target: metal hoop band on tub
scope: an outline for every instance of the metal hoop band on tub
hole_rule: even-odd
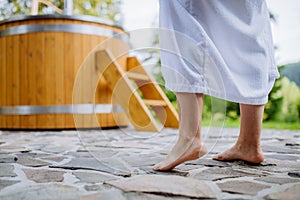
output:
[[[2,37],[16,35],[17,35],[40,32],[61,32],[72,33],[83,34],[101,36],[111,37],[115,37],[125,42],[129,41],[128,40],[128,36],[125,34],[120,34],[117,32],[113,30],[106,28],[89,25],[83,24],[34,24],[32,25],[19,25],[11,27],[8,28],[0,31],[0,38]]]
[[[119,25],[110,20],[97,17],[93,16],[85,15],[70,15],[50,14],[41,14],[39,15],[21,15],[13,16],[7,19],[0,21],[0,25],[13,22],[17,22],[29,20],[34,20],[38,19],[40,20],[44,19],[45,20],[49,19],[60,20],[60,19],[65,20],[73,20],[85,22],[90,22],[99,24],[106,25],[119,29],[123,30],[123,28]]]
[[[38,106],[25,105],[19,106],[8,106],[0,107],[0,115],[28,115],[49,114],[101,114],[114,113],[123,112],[123,108],[119,105],[105,104],[75,104],[73,105],[60,105]]]

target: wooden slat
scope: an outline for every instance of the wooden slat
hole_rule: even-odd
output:
[[[99,85],[99,80],[101,72],[100,71],[96,66],[96,60],[94,52],[94,47],[102,41],[104,40],[99,40],[99,37],[95,36],[90,36],[89,41],[89,46],[88,53],[85,55],[89,55],[89,59],[91,59],[91,67],[90,65],[91,70],[91,74],[92,74],[91,78],[93,79],[92,82],[93,85],[91,93],[91,102],[94,104],[96,104],[97,100],[96,99],[96,95],[97,89]],[[92,114],[91,117],[91,122],[92,127],[97,127],[98,129],[101,125],[96,114]],[[107,99],[107,95],[109,95],[110,94],[105,94]],[[105,84],[106,89],[108,89],[108,88]],[[107,117],[105,120],[106,120],[107,123]]]
[[[73,96],[73,104],[84,104],[88,103],[89,96],[88,96],[90,93],[87,85],[91,84],[90,83],[86,76],[89,77],[90,75],[89,71],[88,71],[86,66],[86,62],[85,60],[83,64],[82,61],[82,57],[81,57],[84,53],[84,49],[82,48],[84,43],[84,38],[79,34],[75,34],[74,39],[75,39],[74,44],[74,48],[76,48],[76,54],[80,55],[76,58],[73,59],[75,59],[75,63],[78,64],[77,69],[76,82],[74,87]],[[88,122],[88,118],[86,115],[76,114],[74,117],[75,127],[78,128],[84,128],[86,123],[87,120]]]
[[[129,80],[126,76],[123,76],[125,72],[119,65],[119,64],[113,61],[114,60],[112,54],[107,50],[105,50],[96,52],[96,64],[99,69],[102,70],[102,73],[110,88],[113,92],[113,96],[116,100],[122,107],[127,115],[132,124],[134,125],[137,130],[148,131],[158,131],[158,127],[155,121],[150,112],[137,93],[135,93],[133,88]]]
[[[150,79],[147,75],[139,73],[131,72],[126,72],[127,77],[130,79],[134,80],[138,80],[149,81]]]
[[[6,40],[6,49],[5,49],[7,54],[6,55],[6,65],[12,67],[6,68],[6,75],[6,105],[11,106],[13,105],[13,91],[14,93],[13,86],[13,53],[14,55],[13,48],[13,37],[7,37]],[[13,116],[7,116],[6,121],[6,127],[13,127]]]
[[[98,104],[111,104],[111,98],[112,94],[110,90],[107,86],[107,84],[103,76],[98,77],[100,78],[98,83],[97,90],[95,96],[95,103]],[[116,126],[116,122],[115,122],[112,114],[98,114],[97,117],[100,127],[111,126]],[[100,42],[103,42],[103,40],[97,42],[98,45]],[[95,55],[93,55],[93,56],[95,60]]]
[[[129,51],[129,45],[126,43],[121,42],[120,40],[116,40],[115,38],[111,38],[111,39],[103,41],[101,41],[101,43],[98,48],[99,49],[104,49],[109,48],[113,54],[117,56],[116,62],[120,65],[121,68],[125,70],[126,68],[127,63],[126,54],[124,55],[124,53]],[[103,114],[97,115],[101,127],[105,124],[112,127],[129,125],[128,124],[130,123],[125,114],[126,113],[114,113],[110,114]],[[96,102],[97,104],[97,99],[101,99],[100,103],[105,103],[112,104],[117,103],[112,100],[112,92],[107,85],[106,81],[105,81],[104,77],[102,77],[99,82],[98,88],[100,87],[101,89],[97,91],[96,96]],[[119,56],[119,55],[123,55],[125,56]],[[97,50],[93,51],[96,52]]]
[[[167,104],[165,101],[161,100],[157,100],[143,99],[143,100],[146,105],[153,106],[166,106]]]
[[[69,33],[64,33],[64,43],[63,47],[64,55],[64,62],[63,66],[64,72],[64,83],[65,85],[64,90],[64,94],[65,104],[69,104],[68,105],[72,104],[72,95],[73,91],[74,77],[76,77],[76,72],[78,69],[81,61],[77,61],[80,63],[75,63],[75,59],[81,56],[77,51],[81,48],[76,46],[78,41],[76,41],[75,34]],[[64,122],[66,127],[74,127],[73,115],[65,115],[65,122]],[[72,91],[72,93],[69,92]]]
[[[107,86],[106,87],[106,83],[103,77],[99,80],[99,83],[97,87],[95,100],[96,104],[105,104],[109,102],[108,94],[111,93],[111,92]],[[99,114],[101,115],[97,115],[98,121],[99,121],[99,125],[102,126],[104,124],[108,124],[108,115],[106,114]]]
[[[64,33],[57,33],[59,34],[54,34],[55,44],[55,49],[54,66],[56,74],[55,76],[55,80],[56,84],[55,91],[56,96],[55,101],[55,105],[61,105],[65,104],[65,95],[64,90],[65,92],[65,87],[64,60],[65,59],[64,54],[64,49],[62,46],[64,43]],[[65,114],[61,114],[56,116],[56,121],[55,126],[59,127],[60,126],[64,126],[65,122]]]
[[[20,64],[19,45],[14,45],[13,48],[13,52],[12,56],[13,62],[12,69],[13,67],[13,80],[12,84],[13,92],[12,101],[13,105],[20,105],[20,97],[21,99],[20,92]],[[17,114],[17,116],[13,116],[13,118],[12,127],[17,128],[15,127],[19,127],[20,123],[20,118]],[[12,39],[13,44],[17,44],[20,43],[20,36],[18,35],[14,36],[13,37],[13,41]]]
[[[42,76],[40,80],[42,84],[40,85],[42,93],[43,99],[40,99],[40,100],[39,104],[47,106],[48,105],[53,105],[55,104],[56,92],[55,87],[56,89],[56,83],[55,76],[56,78],[55,69],[55,59],[53,59],[55,56],[55,38],[54,34],[48,33],[43,33],[43,43],[44,48],[42,49],[41,50],[43,54],[43,61],[41,66],[39,66],[40,76]],[[55,123],[56,119],[56,115],[38,115],[37,118],[37,127],[50,128],[51,124]],[[53,67],[48,67],[48,66],[52,66]],[[40,34],[39,37],[41,37]]]
[[[99,74],[98,70],[95,66],[95,55],[90,54],[93,48],[95,42],[94,38],[87,35],[80,35],[82,44],[84,44],[84,48],[81,48],[81,55],[86,55],[81,59],[85,61],[79,66],[78,65],[79,70],[76,77],[75,90],[76,90],[73,96],[73,104],[95,104],[95,94],[97,90]],[[74,115],[76,124],[76,127],[85,128],[98,127],[98,120],[96,114],[86,114],[82,115]]]
[[[150,80],[149,82],[141,81],[136,81],[136,85],[137,84],[145,99],[160,100],[164,101],[167,105],[163,107],[161,106],[152,107],[159,119],[163,124],[166,127],[178,128],[179,124],[179,118],[177,113],[173,106],[164,93],[160,87],[152,77],[148,75],[141,65],[141,64],[136,57],[128,57],[127,60],[127,67],[128,71],[143,74],[149,76]]]
[[[81,43],[81,49],[77,49],[77,54],[80,54],[80,60],[84,61],[85,62],[81,62],[79,66],[77,66],[80,71],[78,71],[77,77],[76,82],[77,80],[76,93],[77,94],[76,98],[73,98],[73,103],[76,104],[91,104],[93,101],[93,87],[94,89],[93,82],[93,73],[91,68],[93,67],[93,61],[90,56],[86,57],[81,57],[82,55],[86,55],[89,53],[89,49],[90,43],[88,36],[76,34],[76,38],[78,38]],[[83,115],[75,115],[75,124],[77,128],[84,128],[93,127],[92,125],[93,120],[92,115],[85,114]]]
[[[91,53],[93,43],[92,38],[92,37],[88,35],[84,35],[82,36],[83,40],[83,50],[82,55],[85,55],[89,55],[86,59],[85,57],[84,65],[85,71],[86,75],[84,75],[82,81],[83,91],[84,95],[82,97],[82,102],[86,103],[87,104],[93,104],[94,102],[94,95],[96,91],[95,91],[98,84],[98,74],[97,70],[95,66],[95,58],[92,57],[94,56],[90,56],[89,54]],[[83,116],[84,122],[84,126],[85,128],[90,127],[97,127],[97,125],[96,116],[92,114],[88,114]]]
[[[6,55],[7,55],[4,50],[6,49],[6,41],[4,38],[0,38],[0,62],[2,67],[0,69],[0,88],[2,96],[1,94],[0,97],[0,106],[5,106],[6,104],[6,100],[7,88],[6,83],[7,85],[6,76],[6,67],[3,66],[7,66],[6,61]],[[0,123],[1,127],[6,128],[6,119],[4,116],[0,116]]]
[[[30,41],[30,43],[35,43],[35,45],[33,55],[34,60],[32,64],[30,62],[29,64],[34,66],[34,67],[30,73],[34,73],[36,82],[35,85],[31,85],[29,86],[35,89],[35,94],[36,100],[34,104],[32,105],[48,105],[47,90],[52,90],[56,87],[52,85],[54,84],[48,85],[47,84],[47,64],[45,59],[45,55],[47,54],[48,49],[45,48],[45,36],[47,33],[42,32],[44,33],[34,33],[36,39],[34,40],[35,42]],[[36,127],[46,126],[49,121],[46,115],[37,115],[36,118]],[[53,76],[51,80],[55,80]]]
[[[123,70],[124,71],[126,71],[127,65],[127,56],[129,49],[130,51],[130,46],[127,44],[116,38],[110,38],[109,40],[105,40],[99,47],[99,48],[104,49],[109,49],[112,54],[116,60],[115,60]],[[121,126],[128,125],[130,122],[125,113],[112,113],[114,114],[107,115],[107,124],[111,125],[112,126]],[[118,104],[112,96],[112,92],[109,87],[106,86],[107,101],[111,104]]]
[[[28,81],[28,59],[29,55],[28,48],[28,35],[24,34],[22,35],[20,35],[20,43],[19,41],[20,49],[19,47],[20,55],[20,61],[19,65],[20,75],[19,77],[20,81],[20,105],[28,105],[28,86],[29,88]],[[20,127],[18,128],[27,128],[28,126],[28,116],[20,116]]]
[[[41,45],[43,45],[43,39],[37,36],[41,33],[31,33],[26,35],[28,35],[28,66],[27,64],[28,70],[27,76],[28,86],[27,93],[26,97],[28,97],[28,101],[26,105],[39,105],[39,102],[42,101],[43,97],[40,90],[42,90],[40,83],[37,81],[41,80],[41,78],[39,73],[43,73],[43,70],[37,71],[41,66],[43,64],[42,60],[42,56]],[[29,115],[26,117],[28,121],[28,127],[32,128],[36,128],[37,126],[37,116],[35,115]]]

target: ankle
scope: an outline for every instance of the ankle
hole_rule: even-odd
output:
[[[191,136],[185,135],[180,135],[179,138],[179,140],[185,143],[193,142],[197,142],[196,141],[201,143],[201,138],[199,136],[195,135],[194,136],[190,135]]]
[[[254,153],[258,153],[258,154],[262,152],[262,150],[260,144],[261,143],[237,143],[236,142],[235,147],[238,151],[244,152],[242,151],[250,151]]]

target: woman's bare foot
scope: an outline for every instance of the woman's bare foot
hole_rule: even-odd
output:
[[[264,161],[264,156],[262,151],[260,147],[256,147],[244,145],[236,145],[231,148],[227,150],[220,154],[213,156],[213,157],[214,160],[225,161],[242,160],[251,163],[260,163]]]
[[[194,160],[199,158],[206,154],[206,150],[204,146],[201,142],[200,138],[193,138],[193,140],[179,138],[177,142],[165,160],[153,166],[154,171],[155,170],[162,171],[167,171],[172,169],[178,165],[182,163],[190,160]]]

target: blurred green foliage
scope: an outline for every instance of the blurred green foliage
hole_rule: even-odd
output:
[[[265,106],[264,117],[264,121],[277,120],[278,118],[279,113],[280,115],[283,100],[283,96],[281,91],[282,89],[282,77],[283,79],[282,75],[280,78],[276,80],[274,85],[271,91],[268,96],[269,100],[267,104]],[[280,70],[283,67],[279,67],[279,72]]]
[[[160,60],[158,60],[157,63],[158,64],[154,67],[157,69],[152,71],[152,72],[156,80],[159,84],[162,89],[168,98],[171,102],[176,102],[176,96],[174,92],[170,91],[167,89],[166,89],[165,85],[165,81],[162,75],[160,66],[161,66]]]
[[[73,7],[73,13],[76,15],[90,15],[99,17],[111,20],[116,23],[120,25],[122,19],[120,10],[121,4],[121,0],[74,0]],[[29,15],[31,10],[32,0],[0,0],[0,20],[16,15]],[[52,9],[47,6],[43,4],[39,4],[39,14],[50,14],[54,13],[53,9]],[[64,0],[47,0],[49,1],[62,10],[64,7]]]

